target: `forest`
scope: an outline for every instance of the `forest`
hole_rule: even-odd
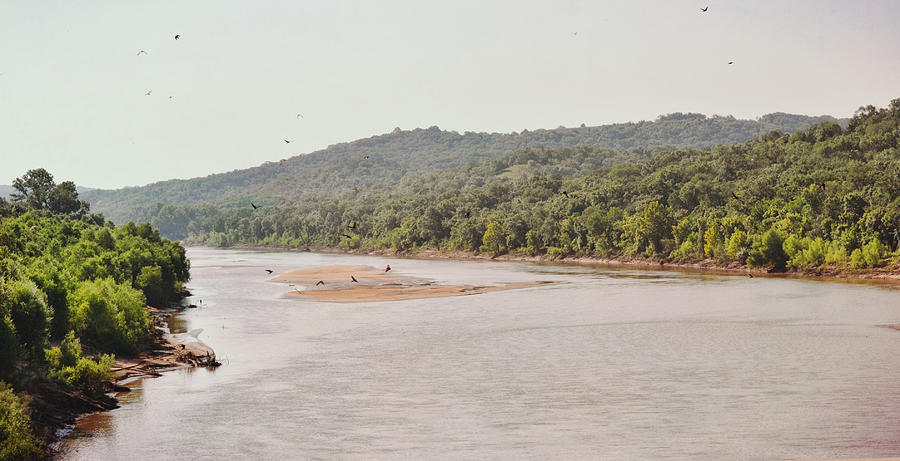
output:
[[[114,354],[133,355],[153,325],[145,305],[165,306],[181,297],[183,283],[189,279],[189,264],[183,247],[160,236],[149,224],[114,226],[100,215],[91,213],[87,202],[80,200],[72,182],[55,183],[51,174],[44,169],[35,169],[16,179],[11,200],[0,198],[0,459],[38,459],[46,455],[46,427],[39,427],[32,418],[42,419],[47,408],[29,404],[36,395],[42,400],[67,399],[74,395],[98,396],[107,391]]]
[[[699,147],[743,142],[772,130],[791,132],[826,120],[846,125],[846,121],[826,116],[813,117],[780,113],[766,115],[757,120],[742,120],[729,116],[708,117],[702,114],[673,113],[650,121],[586,127],[527,130],[517,133],[485,133],[444,131],[435,126],[426,129],[400,130],[347,143],[340,143],[306,155],[299,155],[247,169],[185,180],[168,180],[140,187],[130,187],[118,190],[89,190],[82,194],[93,208],[115,222],[148,222],[158,210],[157,204],[179,206],[211,206],[227,209],[239,209],[253,204],[271,206],[333,197],[335,192],[400,181],[407,177],[463,166],[505,156],[517,150],[586,146],[620,151],[643,150],[664,146],[683,147]],[[186,237],[186,227],[179,222],[171,222],[162,231],[165,237],[180,239]]]
[[[440,171],[408,176],[394,184],[379,184],[349,189],[325,199],[223,211],[208,205],[193,207],[158,206],[151,219],[162,228],[187,226],[189,243],[225,246],[247,244],[299,248],[389,249],[403,252],[427,249],[505,254],[566,256],[636,257],[675,262],[710,260],[722,265],[735,264],[774,271],[834,268],[863,269],[897,264],[900,235],[900,98],[886,108],[862,107],[845,126],[827,121],[790,134],[772,131],[743,143],[703,148],[620,151],[594,147],[520,149],[507,156]]]

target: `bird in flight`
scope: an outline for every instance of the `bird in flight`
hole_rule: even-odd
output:
[[[468,211],[465,211],[464,216],[465,218],[469,218],[470,216],[470,211],[466,210]]]
[[[169,100],[173,100],[174,98],[174,96],[170,95],[168,98]]]
[[[316,286],[322,285],[323,287],[325,284],[325,282],[321,280],[316,283]]]
[[[140,50],[137,54],[139,57],[142,54],[149,54],[144,50]]]
[[[258,208],[258,206],[257,206],[252,202],[251,201],[251,205],[254,210]]]
[[[391,269],[390,265],[388,264],[385,269],[384,272],[389,272]]]
[[[293,142],[291,140],[283,139],[285,143],[289,144],[289,143]]]
[[[273,270],[267,269],[264,270],[269,274],[273,273]]]
[[[180,36],[180,34],[176,34],[174,37],[175,40],[179,40]]]
[[[146,96],[150,96],[152,92],[152,89],[150,90],[146,93],[145,94]]]
[[[821,190],[825,191],[826,189],[826,184],[827,183],[823,182],[819,185],[821,189]]]
[[[352,274],[351,276],[351,281],[354,282],[358,283],[358,281]]]
[[[297,114],[297,118],[303,119],[305,117],[302,114],[298,113]]]
[[[569,194],[565,191],[562,191],[562,194],[567,198],[569,198]]]
[[[357,224],[355,221],[351,223],[352,224],[348,226],[348,229],[353,230],[355,230],[357,228]]]
[[[731,65],[735,62],[733,61],[729,61],[728,64]]]
[[[753,278],[753,275],[749,273],[747,274],[749,278]]]
[[[363,159],[367,159],[371,158],[367,155],[363,157],[365,158]]]
[[[734,199],[740,201],[740,200],[732,190],[731,194]]]
[[[353,238],[349,235],[345,233],[342,233],[342,236],[349,239],[351,239]]]
[[[707,11],[709,7],[707,5],[706,7],[702,8],[699,9],[703,12],[707,12]]]

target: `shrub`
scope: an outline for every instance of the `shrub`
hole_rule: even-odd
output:
[[[764,234],[755,238],[747,259],[747,264],[752,267],[761,267],[770,266],[774,270],[783,270],[786,266],[788,258],[783,248],[785,238],[783,233],[776,229],[770,229]]]
[[[80,282],[76,291],[69,293],[69,300],[71,323],[79,337],[87,343],[100,346],[104,349],[123,352],[134,352],[138,343],[146,334],[151,324],[149,313],[144,309],[145,301],[142,293],[126,285],[121,285],[109,278],[104,280]]]
[[[110,370],[114,359],[112,355],[104,354],[97,362],[82,356],[82,351],[79,339],[70,331],[64,339],[59,347],[45,349],[45,357],[49,367],[49,377],[59,383],[95,394],[103,390],[103,384],[111,380]]]
[[[40,459],[46,454],[43,445],[33,432],[31,419],[28,410],[28,397],[18,395],[4,382],[0,381],[0,461],[15,460],[35,460]]]
[[[861,248],[858,248],[853,251],[850,258],[852,268],[871,268],[879,266],[885,256],[889,253],[889,249],[876,238],[875,238]]]

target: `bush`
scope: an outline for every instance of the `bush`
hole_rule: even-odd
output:
[[[109,278],[104,280],[80,282],[77,289],[68,296],[71,316],[71,323],[79,337],[87,343],[99,346],[103,349],[129,353],[134,352],[140,340],[146,335],[151,323],[149,313],[144,309],[145,301],[142,293],[126,285],[121,285]]]
[[[102,391],[104,383],[111,381],[112,377],[110,371],[114,359],[112,355],[105,354],[96,362],[83,356],[80,341],[71,330],[58,347],[45,350],[45,357],[49,367],[49,377],[59,383],[67,386],[77,388],[95,394]]]
[[[879,266],[884,258],[889,253],[889,249],[876,238],[875,238],[861,248],[858,248],[853,251],[850,258],[852,268],[871,268]]]
[[[776,229],[770,229],[764,235],[755,237],[747,259],[747,264],[751,267],[763,267],[770,266],[774,270],[784,270],[788,259],[783,246],[785,239],[784,234],[780,231]]]
[[[17,395],[5,382],[0,381],[0,461],[15,460],[35,460],[40,459],[46,454],[42,443],[33,433],[31,418],[28,412],[28,401],[27,397]]]
[[[162,278],[162,271],[160,267],[155,265],[142,267],[140,273],[135,280],[135,287],[141,290],[145,297],[148,304],[157,307],[165,307],[167,299],[165,288]]]
[[[30,281],[13,281],[0,288],[0,303],[7,306],[9,319],[11,320],[20,345],[24,347],[26,351],[40,351],[46,343],[48,337],[50,321],[52,313],[46,302],[46,296]]]

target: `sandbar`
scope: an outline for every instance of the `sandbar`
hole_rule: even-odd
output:
[[[286,283],[293,289],[286,295],[293,298],[308,298],[320,301],[347,303],[389,301],[472,295],[504,290],[527,288],[552,283],[547,281],[506,283],[493,285],[437,285],[426,279],[397,275],[371,266],[361,265],[332,265],[319,267],[300,269],[282,274],[270,280],[271,282]],[[325,285],[315,286],[320,279]],[[358,282],[351,281],[351,275],[356,278]]]

